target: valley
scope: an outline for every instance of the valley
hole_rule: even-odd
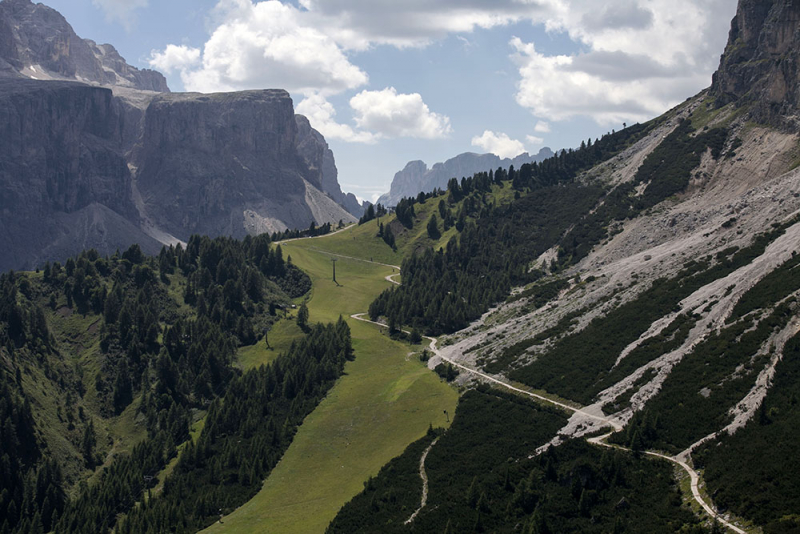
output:
[[[206,532],[250,532],[263,528],[296,533],[323,532],[343,504],[363,489],[364,482],[411,443],[423,436],[429,427],[448,427],[444,412],[454,413],[458,393],[419,362],[418,353],[421,347],[389,339],[384,333],[350,318],[351,314],[367,309],[372,299],[389,284],[383,279],[394,269],[370,262],[369,257],[391,261],[394,255],[382,241],[369,245],[374,238],[374,226],[350,227],[334,235],[292,241],[282,245],[285,254],[312,277],[313,287],[308,297],[310,321],[333,322],[340,316],[345,317],[351,328],[355,357],[346,367],[344,376],[300,428],[291,446],[257,495],[248,503],[209,528]],[[336,264],[337,284],[332,281],[331,256],[340,252],[351,252],[355,236],[362,259],[351,259],[340,256]],[[274,331],[292,328],[290,321],[280,321]],[[274,334],[270,332],[270,343],[274,344]]]
[[[600,90],[563,95],[559,105],[512,135],[487,129],[470,142],[495,154],[462,153],[432,167],[413,159],[381,194],[364,183],[341,184],[332,148],[348,142],[349,171],[359,143],[366,161],[395,161],[386,146],[417,147],[423,157],[463,126],[415,93],[366,89],[368,75],[348,61],[385,53],[422,54],[437,42],[445,58],[450,41],[358,40],[357,32],[332,30],[350,17],[327,18],[322,3],[242,2],[215,11],[222,21],[202,49],[185,44],[152,51],[148,64],[162,66],[169,77],[127,64],[114,47],[82,39],[55,9],[26,0],[0,1],[0,534],[276,533],[715,534],[798,534],[800,523],[800,151],[800,1],[740,0],[712,83],[692,96],[638,103],[636,115],[617,114],[632,102],[610,103],[601,116],[616,127],[556,152],[540,147],[552,128],[585,124],[571,101],[636,84],[633,63],[670,87],[692,61],[665,67],[585,41],[579,54],[558,56],[515,37],[502,43],[519,76],[515,104],[530,109],[543,105],[549,76],[575,80],[608,78]],[[292,79],[300,41],[309,37],[331,62],[305,61],[301,85],[259,90],[275,65],[281,80]],[[663,25],[654,3],[637,12],[639,29],[604,4],[596,14],[617,35]],[[480,62],[481,38],[533,16],[525,6],[526,18],[497,18],[470,41],[455,31],[460,54]],[[230,46],[256,46],[254,54],[229,54],[225,75],[211,59],[228,33]],[[533,23],[577,44],[565,18]],[[492,89],[472,112],[494,109],[512,132]],[[315,88],[320,77],[348,74],[335,91]],[[166,79],[206,91],[172,93]],[[342,185],[372,196],[374,204],[342,191]],[[542,86],[534,93],[529,85],[538,68]],[[333,117],[347,101],[352,117]],[[252,70],[266,77],[239,84]],[[495,71],[495,88],[510,85]]]

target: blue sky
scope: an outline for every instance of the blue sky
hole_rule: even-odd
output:
[[[44,3],[60,11],[82,37],[113,44],[132,65],[164,71],[172,90],[217,91],[277,87],[291,91],[295,105],[326,137],[336,157],[342,188],[368,200],[388,190],[393,174],[411,160],[421,159],[430,165],[466,151],[493,152],[505,158],[546,146],[554,149],[578,146],[580,141],[658,115],[708,85],[725,43],[737,0],[457,0],[263,0],[49,0]]]

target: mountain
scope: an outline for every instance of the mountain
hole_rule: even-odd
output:
[[[343,193],[338,182],[338,172],[333,153],[321,133],[311,127],[307,118],[302,115],[295,115],[297,126],[297,142],[298,152],[305,158],[310,170],[318,169],[321,173],[319,188],[347,210],[351,214],[356,217],[363,215],[364,208],[353,193]]]
[[[408,248],[416,226],[464,213],[464,230],[414,244],[415,256],[403,264],[403,285],[384,292],[370,307],[371,319],[411,325],[430,335],[446,334],[429,365],[450,381],[456,374],[461,385],[487,382],[551,404],[574,404],[567,420],[547,438],[515,434],[510,402],[503,411],[491,405],[499,395],[480,385],[444,435],[428,434],[392,463],[341,511],[328,530],[345,532],[351,529],[401,531],[408,519],[418,531],[455,530],[512,531],[514,525],[530,532],[626,531],[649,532],[744,530],[750,524],[768,534],[800,530],[800,467],[794,449],[800,434],[800,306],[800,177],[797,124],[800,1],[740,0],[728,43],[710,87],[656,119],[603,137],[592,145],[519,171],[512,183],[490,184],[487,176],[477,175],[458,188],[404,208],[417,212],[411,231],[389,220],[399,248]],[[695,527],[664,509],[648,525],[647,491],[624,474],[627,496],[618,496],[619,482],[607,473],[626,471],[645,451],[701,481],[707,494],[682,495],[713,510],[713,519]],[[420,503],[393,498],[420,486],[416,476],[427,457],[430,494],[415,520],[408,512]],[[628,454],[613,460],[600,448],[604,443],[627,448]],[[519,200],[494,206],[508,187],[517,189]],[[530,408],[531,427],[549,423],[546,415]],[[529,446],[513,452],[524,438]]]
[[[99,45],[92,41],[78,37],[70,25],[60,13],[42,4],[35,4],[30,0],[2,0],[0,7],[0,75],[15,77],[23,76],[43,80],[53,79],[78,81],[103,85],[128,87],[145,91],[168,92],[167,82],[162,74],[148,69],[140,70],[127,64],[112,45],[106,44]]]
[[[377,202],[387,206],[395,206],[403,197],[414,197],[420,192],[430,192],[437,188],[442,189],[446,188],[448,181],[454,177],[459,179],[480,172],[487,172],[501,167],[506,168],[513,164],[517,169],[523,164],[541,161],[553,155],[552,149],[544,147],[535,155],[521,154],[512,159],[507,158],[502,159],[493,154],[463,153],[442,163],[436,163],[429,169],[425,163],[419,160],[409,162],[404,169],[396,173],[392,181],[390,191],[379,198]]]
[[[5,252],[0,260],[0,270],[34,268],[49,260],[61,260],[88,247],[107,255],[137,242],[147,254],[156,252],[162,244],[177,244],[196,232],[240,237],[328,223],[351,222],[356,219],[344,207],[359,215],[363,210],[354,196],[341,193],[334,158],[324,138],[301,116],[296,116],[288,93],[276,90],[208,95],[170,93],[162,74],[129,66],[113,47],[80,38],[57,10],[26,0],[0,1],[0,205],[0,246]]]
[[[0,528],[4,532],[163,532],[297,530],[312,532],[629,532],[703,534],[725,531],[779,534],[800,531],[800,456],[800,167],[799,135],[793,126],[798,82],[792,66],[800,24],[790,1],[741,0],[729,43],[711,87],[655,118],[538,162],[467,176],[450,187],[406,199],[394,213],[383,212],[336,235],[273,244],[266,235],[235,239],[191,236],[184,247],[168,247],[148,258],[137,245],[107,259],[90,250],[40,271],[0,274]],[[292,111],[283,91],[115,99],[107,89],[57,82],[28,82],[28,90],[8,97],[9,130],[37,133],[40,124],[19,117],[70,118],[66,104],[95,119],[57,128],[45,145],[33,144],[34,186],[29,203],[44,195],[60,214],[96,197],[126,213],[132,208],[112,177],[131,158],[130,188],[141,193],[133,208],[178,234],[186,226],[220,228],[250,206],[230,191],[258,188],[259,173],[287,199],[324,186],[327,149]],[[188,187],[169,173],[188,164],[200,208],[180,218],[172,187]],[[65,154],[80,144],[84,174],[46,158]],[[127,122],[141,123],[153,139],[130,137]],[[226,174],[204,172],[215,164],[209,153],[225,163]],[[3,188],[3,195],[25,200],[25,188]],[[11,157],[28,149],[16,140],[6,149]],[[79,185],[79,195],[58,187],[62,179]],[[772,57],[781,39],[791,44]],[[304,167],[302,184],[290,176]],[[243,123],[231,129],[227,113]],[[158,151],[157,141],[177,154]]]
[[[82,248],[95,248],[107,254],[136,242],[148,253],[157,252],[161,245],[143,233],[138,226],[138,214],[130,197],[131,177],[120,143],[124,127],[119,104],[108,89],[67,82],[44,82],[21,79],[0,79],[0,217],[0,247],[4,252],[0,260],[0,270],[40,265],[49,259],[63,259]]]
[[[797,128],[797,113],[800,108],[800,71],[797,64],[800,59],[800,34],[796,31],[800,14],[800,6],[797,2],[751,1],[742,1],[732,22],[729,38],[719,69],[714,75],[711,91],[720,106],[733,101],[739,107],[746,106],[752,119],[771,124]]]
[[[340,220],[351,222],[354,218],[322,192],[323,180],[320,158],[305,158],[298,153],[298,130],[290,95],[281,89],[205,95],[172,93],[155,97],[147,107],[141,148],[136,150],[133,159],[138,190],[142,196],[147,216],[166,232],[184,241],[192,234],[244,236],[250,234],[281,231],[287,228],[306,228],[312,220],[320,223]],[[308,161],[318,166],[309,169]]]

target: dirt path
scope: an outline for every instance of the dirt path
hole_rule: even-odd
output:
[[[435,444],[441,439],[437,437],[425,450],[422,455],[420,461],[420,467],[419,471],[423,484],[421,500],[419,508],[413,512],[413,514],[403,524],[410,524],[417,516],[426,505],[428,493],[428,479],[425,467],[425,461],[427,456]]]
[[[466,372],[510,390],[551,404],[573,413],[599,422],[614,429],[613,431],[601,436],[590,438],[586,441],[595,445],[633,452],[632,450],[621,446],[610,444],[604,441],[615,431],[622,430],[623,425],[614,420],[589,413],[583,410],[519,388],[445,357],[437,347],[438,339],[433,337],[423,336],[431,342],[430,348],[434,354],[444,361]],[[747,534],[747,532],[718,515],[714,507],[705,501],[699,490],[699,474],[683,460],[653,451],[642,451],[647,455],[666,460],[680,467],[689,474],[693,499],[703,508],[708,515],[717,520],[725,527],[739,534]],[[350,316],[354,319],[387,328],[385,324],[364,318],[365,312]],[[423,507],[427,499],[427,476],[423,478],[424,485],[422,505],[406,523],[410,522]],[[424,470],[424,460],[427,454],[427,450],[421,460],[421,477]]]
[[[702,496],[699,487],[699,474],[684,461],[676,457],[666,455],[653,451],[643,451],[644,454],[666,460],[678,466],[690,475],[690,483],[692,495],[694,499],[705,511],[708,515],[717,520],[725,527],[739,534],[747,534],[746,531],[729,522],[719,515],[712,505],[708,504]],[[612,433],[587,439],[588,442],[598,446],[633,452],[632,450],[618,445],[611,444],[605,441]]]

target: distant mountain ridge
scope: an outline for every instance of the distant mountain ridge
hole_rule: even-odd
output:
[[[472,175],[478,172],[486,172],[500,167],[507,168],[512,164],[517,168],[526,163],[539,162],[554,155],[553,151],[548,147],[544,147],[536,155],[531,155],[526,152],[515,157],[502,159],[494,154],[463,153],[444,162],[436,163],[429,169],[423,161],[418,160],[409,162],[403,170],[397,172],[393,179],[390,191],[379,198],[377,202],[387,206],[395,206],[402,198],[416,196],[420,191],[429,192],[437,188],[444,189],[450,179],[454,177],[459,178]]]

